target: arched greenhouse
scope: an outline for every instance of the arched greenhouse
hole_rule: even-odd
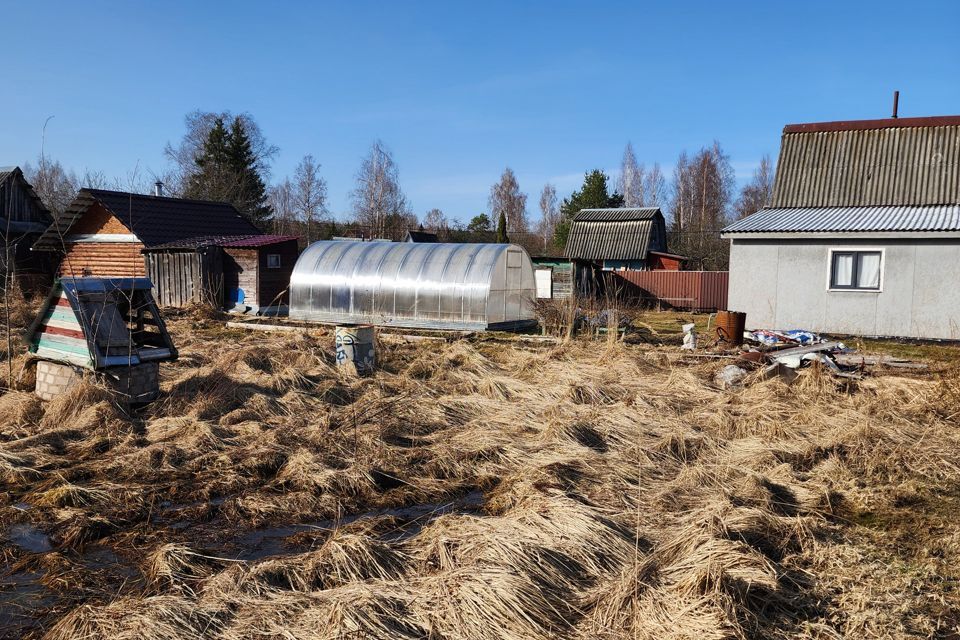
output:
[[[290,287],[290,318],[296,320],[349,324],[371,324],[436,329],[511,330],[534,324],[535,279],[531,261],[524,248],[510,244],[407,243],[347,241],[322,241],[311,244],[300,256],[292,273]]]

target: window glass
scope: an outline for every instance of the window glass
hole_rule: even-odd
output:
[[[880,267],[881,257],[879,252],[866,252],[858,254],[859,262],[857,272],[857,288],[865,288],[878,289],[880,282]]]
[[[281,265],[281,258],[280,254],[268,254],[267,259],[267,264],[268,268],[279,268]]]
[[[848,287],[852,285],[853,281],[853,276],[854,254],[834,253],[833,277],[832,282],[833,286],[842,287]]]

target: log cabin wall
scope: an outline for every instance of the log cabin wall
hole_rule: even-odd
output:
[[[74,277],[92,276],[97,277],[142,277],[147,275],[144,258],[141,252],[143,245],[139,243],[116,243],[81,242],[68,244],[66,252],[61,262],[59,272],[61,276]]]
[[[59,271],[60,275],[72,277],[94,276],[139,277],[147,275],[144,258],[141,252],[143,246],[125,225],[99,203],[94,203],[85,215],[75,222],[64,236],[63,243],[65,250]],[[129,236],[130,242],[114,241],[117,236]],[[103,240],[98,240],[96,236],[103,236]]]

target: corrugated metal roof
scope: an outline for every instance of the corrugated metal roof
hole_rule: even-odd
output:
[[[653,219],[660,210],[658,207],[646,207],[644,208],[606,208],[584,209],[580,210],[574,217],[574,221],[624,221],[647,220]]]
[[[566,253],[569,258],[586,260],[644,260],[651,249],[666,251],[665,224],[663,216],[658,207],[637,209],[583,209],[576,215],[571,223],[566,249]]]
[[[930,119],[940,125],[893,127],[886,120],[872,128],[837,128],[791,125],[783,133],[771,207],[801,207],[960,204],[960,124],[942,124],[950,119]]]
[[[54,250],[60,247],[60,239],[94,202],[99,202],[131,230],[147,248],[192,238],[215,236],[229,236],[244,237],[263,234],[258,228],[245,218],[230,203],[173,198],[85,188],[34,245],[35,249]]]
[[[934,205],[926,206],[848,207],[770,208],[765,209],[737,221],[723,229],[722,233],[779,233],[802,232],[820,233],[825,232],[851,233],[862,232],[931,232],[960,231],[960,205]]]

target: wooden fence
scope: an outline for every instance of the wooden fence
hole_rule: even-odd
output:
[[[639,271],[626,270],[611,272],[644,292],[643,297],[653,303],[660,304],[664,306],[702,312],[707,312],[726,309],[729,275],[728,271]]]

